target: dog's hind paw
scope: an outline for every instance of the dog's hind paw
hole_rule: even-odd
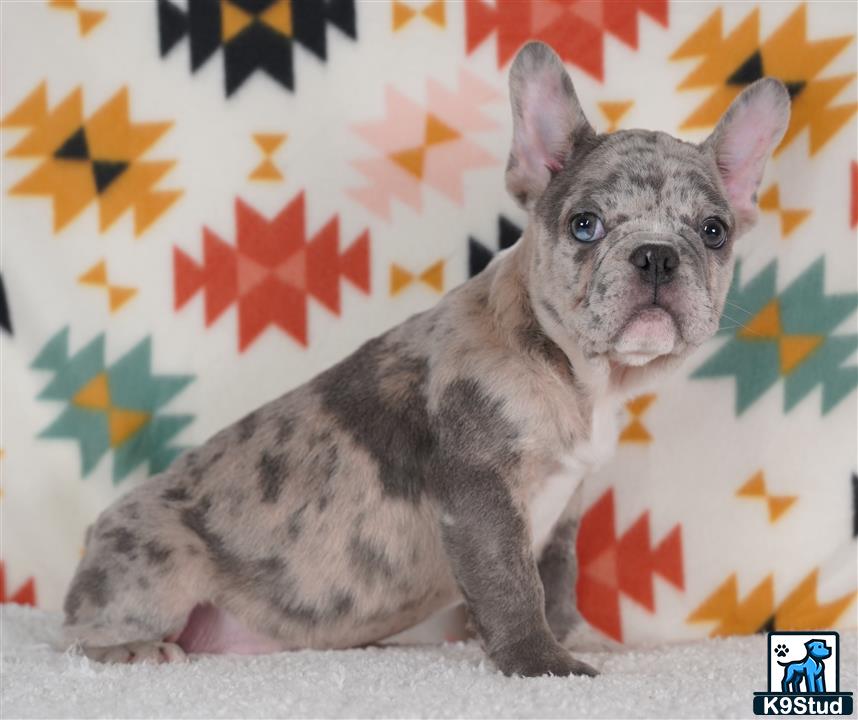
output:
[[[187,656],[180,646],[174,643],[150,641],[151,642],[135,642],[104,647],[84,647],[83,652],[87,657],[98,662],[107,663],[126,663],[130,664],[144,662],[159,664],[170,662],[187,662]]]

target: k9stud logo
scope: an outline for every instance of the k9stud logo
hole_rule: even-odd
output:
[[[852,692],[839,692],[839,633],[829,631],[809,632],[783,632],[768,633],[768,692],[755,692],[753,707],[756,715],[851,715],[853,706]]]

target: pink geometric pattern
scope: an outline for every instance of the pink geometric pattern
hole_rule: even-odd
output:
[[[496,129],[498,124],[483,112],[482,106],[502,99],[498,91],[466,70],[460,69],[458,90],[451,91],[432,79],[427,81],[426,106],[422,106],[388,86],[386,94],[386,114],[382,120],[354,125],[353,130],[382,155],[353,161],[352,165],[367,178],[368,184],[348,190],[349,195],[375,214],[386,220],[390,219],[391,200],[395,198],[415,211],[422,210],[422,185],[426,184],[460,206],[464,202],[463,177],[466,171],[498,164],[498,158],[488,152],[470,138],[471,134]]]

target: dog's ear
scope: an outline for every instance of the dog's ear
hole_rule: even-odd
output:
[[[789,123],[790,115],[790,98],[784,83],[774,78],[762,78],[749,86],[732,102],[713,132],[701,146],[714,156],[732,207],[738,214],[740,222],[752,224],[756,217],[756,195],[767,160],[783,138]]]
[[[506,173],[506,188],[523,207],[530,207],[544,190],[554,173],[560,170],[567,161],[576,139],[580,133],[593,132],[582,111],[571,80],[559,57],[547,44],[531,41],[520,49],[511,67],[509,79],[513,121],[513,141]]]

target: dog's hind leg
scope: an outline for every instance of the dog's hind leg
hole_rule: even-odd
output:
[[[782,680],[782,692],[787,693],[792,692],[792,687],[794,679],[794,674],[792,665],[787,665],[785,669],[784,676]]]
[[[153,529],[120,522],[124,518],[109,510],[96,524],[65,600],[64,634],[67,645],[79,646],[90,659],[108,662],[169,661],[184,660],[184,652],[174,641],[182,631],[192,610],[208,594],[210,579],[203,563],[192,561],[189,548],[174,531],[162,525],[157,537]]]

